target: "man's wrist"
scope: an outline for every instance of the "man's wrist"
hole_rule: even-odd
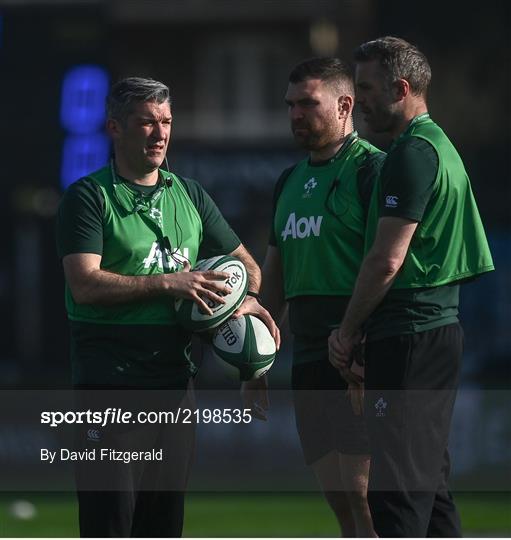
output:
[[[358,329],[353,329],[349,328],[345,323],[341,324],[338,331],[339,333],[339,338],[343,340],[350,341],[354,341],[356,337],[361,333]]]
[[[252,291],[247,291],[246,295],[255,298],[260,304],[261,302],[261,297],[258,292]]]

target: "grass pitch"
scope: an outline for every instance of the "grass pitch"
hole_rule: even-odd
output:
[[[334,537],[339,535],[335,519],[320,494],[311,493],[296,494],[292,493],[251,494],[240,493],[192,493],[187,496],[184,535],[189,537]],[[0,496],[0,537],[78,537],[76,500],[73,494],[38,493],[34,494],[4,494]],[[511,495],[507,493],[459,493],[454,496],[461,514],[465,536],[511,536]],[[36,515],[30,519],[19,519],[12,514],[12,503],[17,500],[27,500],[36,507]]]

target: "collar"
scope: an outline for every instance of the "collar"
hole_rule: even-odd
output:
[[[113,184],[123,184],[129,186],[133,184],[116,173],[114,159],[111,157],[110,164],[110,170]],[[156,187],[165,184],[168,179],[173,180],[172,175],[170,171],[159,168],[158,171],[158,181],[155,185],[150,187]]]
[[[112,180],[114,197],[123,208],[131,213],[136,213],[140,211],[148,211],[158,201],[163,194],[165,190],[169,188],[172,184],[172,173],[158,168],[158,174],[159,178],[154,190],[149,196],[144,194],[131,187],[130,183],[118,175],[115,170],[114,159],[110,160],[110,168]],[[170,184],[168,181],[170,178]]]
[[[408,132],[413,127],[417,124],[421,122],[430,118],[430,116],[428,112],[426,112],[412,118],[408,124],[406,128],[402,134],[404,134]]]
[[[416,116],[412,118],[403,132],[392,142],[391,146],[388,151],[395,147],[398,142],[409,133],[414,126],[430,119],[430,116],[428,112]]]

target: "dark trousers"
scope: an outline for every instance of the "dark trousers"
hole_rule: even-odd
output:
[[[178,537],[182,536],[184,509],[184,495],[194,454],[195,426],[192,422],[161,423],[143,424],[111,425],[104,427],[79,426],[75,431],[76,450],[96,451],[96,459],[92,461],[82,460],[75,463],[75,472],[79,510],[80,537]],[[191,385],[188,390],[148,393],[126,391],[119,396],[119,392],[102,392],[92,391],[82,392],[76,397],[80,410],[102,410],[114,406],[130,411],[175,411],[177,406],[192,410],[196,407]],[[125,452],[162,450],[162,460],[102,461],[98,457],[102,448]]]
[[[366,357],[365,380],[366,384],[365,413],[371,448],[371,462],[368,499],[376,533],[381,537],[461,537],[459,516],[447,486],[449,471],[448,437],[458,381],[463,344],[463,332],[458,323],[415,334],[397,336],[366,343]]]
[[[184,508],[184,492],[160,491],[122,491],[78,491],[80,537],[178,537],[182,536]]]

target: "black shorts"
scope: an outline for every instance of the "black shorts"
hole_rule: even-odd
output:
[[[295,360],[310,360],[303,363],[294,364],[292,370],[292,385],[296,424],[306,462],[309,466],[333,450],[346,454],[369,454],[368,441],[363,416],[356,416],[353,412],[350,402],[346,394],[347,384],[336,369],[329,363],[328,356],[327,338],[305,341],[295,339],[294,346]]]

